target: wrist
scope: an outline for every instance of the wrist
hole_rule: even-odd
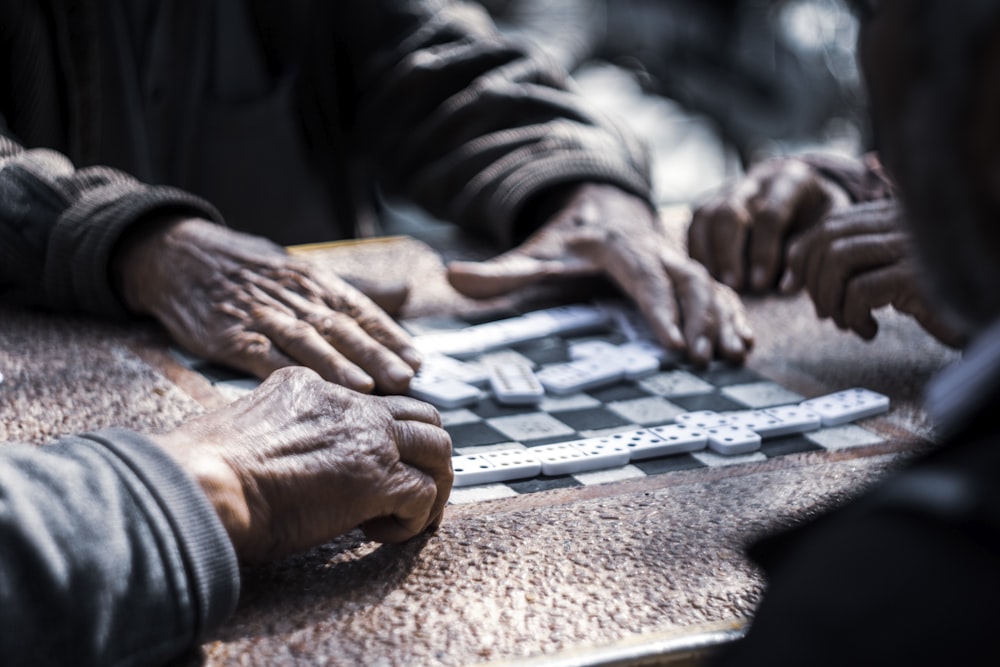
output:
[[[165,267],[167,250],[171,238],[177,236],[181,227],[196,220],[173,215],[158,215],[135,223],[119,240],[112,253],[110,265],[113,283],[117,293],[129,310],[137,314],[150,315],[154,312],[156,295],[162,292],[163,281],[169,276],[169,267]]]
[[[197,434],[187,433],[182,429],[149,437],[193,479],[206,497],[222,524],[238,556],[243,557],[251,541],[252,516],[240,476],[217,449],[207,442],[198,442]]]

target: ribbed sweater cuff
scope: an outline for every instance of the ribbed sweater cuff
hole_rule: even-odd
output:
[[[238,562],[228,535],[209,501],[195,481],[165,452],[152,441],[132,431],[112,428],[84,435],[89,439],[102,445],[116,454],[154,496],[172,528],[185,565],[192,595],[196,605],[197,623],[196,638],[201,639],[217,629],[234,611],[239,595],[240,582]]]

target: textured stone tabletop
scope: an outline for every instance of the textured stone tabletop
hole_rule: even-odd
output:
[[[807,396],[859,385],[891,395],[891,413],[865,423],[886,438],[880,445],[843,451],[796,454],[738,467],[685,471],[626,481],[450,507],[441,530],[398,547],[368,543],[354,533],[295,558],[244,571],[243,594],[236,614],[194,661],[210,665],[460,665],[562,659],[565,664],[621,664],[622,656],[644,656],[700,636],[730,637],[749,617],[762,589],[762,581],[742,556],[741,547],[752,537],[809,517],[876,481],[901,460],[900,454],[925,446],[930,431],[918,406],[924,382],[957,355],[928,339],[910,320],[890,312],[879,313],[882,335],[868,344],[816,320],[805,298],[751,300],[748,308],[759,339],[750,366]],[[0,309],[0,440],[43,442],[59,434],[116,424],[139,429],[165,429],[221,400],[207,386],[172,364],[163,335],[150,325],[136,328]],[[422,279],[407,309],[412,314],[483,306],[457,298],[444,281],[439,257],[419,241],[398,239],[309,254],[320,265],[350,273]]]

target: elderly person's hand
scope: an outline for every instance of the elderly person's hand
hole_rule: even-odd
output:
[[[214,412],[199,417],[166,434],[152,437],[196,479],[217,511],[241,561],[263,561],[313,547],[360,526],[369,538],[383,542],[400,542],[440,524],[453,481],[450,435],[442,428],[438,412],[428,404],[403,396],[379,397],[361,394],[321,379],[316,373],[300,367],[279,370],[250,394]]]
[[[878,325],[871,311],[886,305],[913,316],[926,331],[947,345],[962,348],[967,336],[925,297],[910,235],[901,225],[902,212],[896,201],[881,201],[854,205],[834,213],[796,238],[788,247],[786,271],[781,280],[781,291],[790,293],[805,287],[814,303],[817,315],[822,318],[832,318],[839,328],[852,330],[866,340],[877,335]]]
[[[849,194],[807,163],[797,158],[776,158],[753,165],[744,178],[736,181],[696,209],[688,233],[688,249],[691,256],[703,264],[713,276],[736,290],[766,291],[775,288],[784,266],[786,245],[792,236],[818,223],[830,212],[850,205]]]
[[[741,362],[752,348],[753,338],[742,306],[735,292],[711,279],[705,269],[671,245],[655,212],[642,200],[612,185],[587,184],[575,188],[558,212],[520,246],[485,262],[452,262],[448,268],[448,278],[458,291],[476,298],[494,297],[545,278],[604,273],[635,301],[661,342],[672,349],[686,349],[692,361],[706,363],[715,356]]]
[[[155,316],[179,344],[197,355],[264,377],[276,369],[292,365],[307,365],[326,379],[358,391],[369,392],[376,388],[388,393],[404,393],[420,361],[407,333],[358,289],[333,276],[315,277],[309,266],[268,240],[227,229],[204,220],[187,218],[167,221],[122,242],[114,262],[124,302],[135,312]]]

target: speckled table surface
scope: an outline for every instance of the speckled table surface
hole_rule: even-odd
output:
[[[807,300],[767,298],[748,302],[759,343],[749,365],[808,396],[859,384],[891,395],[893,411],[866,424],[886,437],[880,445],[839,452],[810,452],[736,467],[686,471],[609,484],[561,490],[451,507],[440,531],[396,547],[369,543],[353,533],[290,560],[245,570],[241,602],[235,615],[194,661],[209,664],[452,665],[562,659],[567,664],[621,664],[622,656],[644,656],[696,636],[731,636],[752,613],[763,582],[742,555],[742,546],[756,535],[793,524],[847,498],[882,477],[907,453],[925,445],[930,431],[918,404],[926,380],[957,355],[931,341],[908,319],[891,312],[880,313],[881,336],[868,344],[816,320]],[[163,335],[151,326],[129,327],[7,309],[0,312],[0,440],[43,442],[59,434],[116,424],[139,429],[167,428],[221,400],[208,386],[171,362]],[[439,257],[420,241],[401,239],[311,253],[317,265],[350,273],[378,271],[376,275],[423,276],[408,308],[410,314],[479,306],[448,292]]]

